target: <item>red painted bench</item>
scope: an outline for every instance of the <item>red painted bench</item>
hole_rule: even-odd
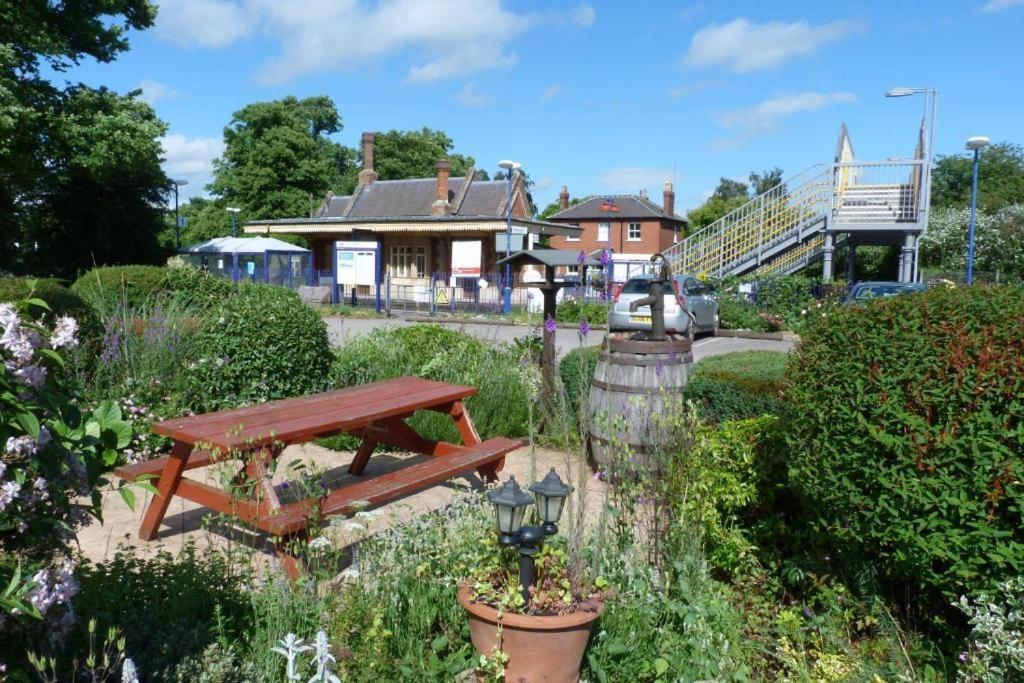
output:
[[[346,389],[154,423],[152,430],[175,441],[170,456],[116,469],[117,476],[134,482],[141,475],[157,475],[153,482],[158,491],[146,512],[138,535],[147,541],[155,538],[172,497],[176,495],[237,518],[275,537],[275,546],[289,577],[299,574],[298,560],[290,549],[290,540],[307,536],[310,520],[341,514],[352,514],[360,504],[378,505],[474,471],[487,480],[494,480],[503,466],[505,454],[523,445],[521,441],[499,437],[481,442],[462,400],[475,394],[477,389],[410,377],[405,377]],[[286,445],[344,432],[363,439],[349,468],[350,474],[361,475],[378,443],[434,457],[430,460],[339,488],[323,497],[282,505],[270,480],[271,465]],[[428,410],[450,415],[460,435],[462,445],[423,438],[404,421],[418,410]],[[234,480],[243,484],[232,493],[182,476],[185,471],[239,458],[243,463]]]

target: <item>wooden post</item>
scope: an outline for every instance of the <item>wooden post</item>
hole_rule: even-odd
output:
[[[543,297],[543,310],[544,324],[542,336],[543,343],[542,350],[542,401],[549,413],[558,403],[556,395],[557,387],[555,376],[557,371],[555,342],[557,329],[549,331],[547,322],[549,318],[554,321],[556,317],[556,302],[558,289],[554,280],[554,268],[550,266],[545,266],[545,285],[541,289]]]

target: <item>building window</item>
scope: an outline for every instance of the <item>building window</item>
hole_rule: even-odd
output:
[[[579,235],[575,235],[577,236],[567,236],[566,239],[567,242],[576,242],[580,241],[580,239]],[[572,223],[569,225],[571,225],[578,228],[580,224],[576,223]]]
[[[425,276],[425,246],[392,246],[390,253],[390,266],[391,274],[396,277],[418,277]]]
[[[598,224],[597,242],[609,242],[610,222],[602,222]]]
[[[627,239],[631,241],[641,241],[641,223],[629,223],[628,226]]]

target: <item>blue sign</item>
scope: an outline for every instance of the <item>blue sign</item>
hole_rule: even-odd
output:
[[[182,216],[179,216],[177,220],[178,226],[179,227],[184,229],[187,225],[187,221],[186,217]]]
[[[247,261],[246,267],[248,275],[253,276],[255,273],[255,269],[256,265],[254,261]]]

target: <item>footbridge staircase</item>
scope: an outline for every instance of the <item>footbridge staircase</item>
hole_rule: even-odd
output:
[[[756,273],[760,275],[789,274],[823,258],[825,280],[831,279],[834,251],[841,246],[853,252],[859,244],[902,244],[898,280],[916,280],[917,242],[926,225],[930,179],[924,156],[923,124],[913,158],[895,158],[880,162],[862,162],[854,160],[848,132],[843,124],[833,163],[815,165],[757,196],[715,222],[695,232],[664,252],[674,272],[710,277]]]

